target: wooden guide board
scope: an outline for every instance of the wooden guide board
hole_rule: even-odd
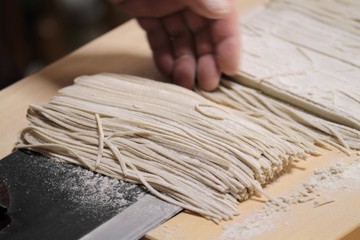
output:
[[[140,29],[134,20],[129,22],[113,30],[47,67],[7,88],[0,91],[0,111],[3,115],[0,119],[0,157],[2,158],[10,153],[19,133],[27,124],[25,116],[29,104],[45,102],[55,95],[58,89],[71,84],[74,78],[80,75],[104,72],[111,72],[134,75],[159,80],[164,80],[156,70],[151,58],[151,53],[146,42],[145,35]],[[360,194],[355,192],[349,196],[343,196],[342,192],[338,192],[335,202],[315,209],[311,206],[304,204],[299,205],[293,215],[284,217],[283,221],[278,221],[279,226],[272,231],[265,233],[256,239],[360,239]],[[232,223],[227,221],[221,225],[217,225],[212,222],[188,213],[181,213],[163,225],[147,234],[146,238],[151,239],[217,239],[222,230],[222,225]],[[264,190],[275,197],[285,191],[290,191],[297,185],[302,183],[307,177],[311,175],[314,169],[329,166],[338,160],[351,161],[355,156],[349,157],[335,150],[324,152],[323,156],[309,158],[307,161],[296,163],[291,172],[281,177]],[[264,199],[253,198],[239,205],[241,215],[233,221],[240,221],[263,206]],[[247,9],[251,6],[262,1],[239,1],[239,5],[242,10]],[[297,220],[290,225],[285,221],[289,218]]]

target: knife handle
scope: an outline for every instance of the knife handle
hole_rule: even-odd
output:
[[[10,224],[11,220],[9,216],[7,214],[7,209],[9,206],[9,195],[5,184],[0,178],[0,230],[1,230]]]
[[[5,184],[3,180],[1,178],[0,181],[0,207],[5,208],[5,209],[8,208],[9,204],[9,196],[6,185]]]

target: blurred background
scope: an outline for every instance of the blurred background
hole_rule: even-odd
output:
[[[38,70],[72,51],[129,19],[128,17],[119,11],[116,7],[105,0],[0,0],[0,89],[1,89],[22,78]]]

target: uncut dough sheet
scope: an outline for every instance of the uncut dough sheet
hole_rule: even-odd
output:
[[[243,36],[243,51],[241,64],[236,80],[243,84],[258,89],[267,94],[290,103],[331,121],[345,125],[360,130],[360,2],[356,0],[345,1],[325,0],[307,0],[303,1],[291,0],[273,0],[257,11],[243,19],[241,26]]]

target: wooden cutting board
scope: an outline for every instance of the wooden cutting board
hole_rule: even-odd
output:
[[[151,53],[146,42],[145,35],[138,27],[135,21],[130,21],[95,40],[65,57],[34,74],[5,89],[0,91],[0,111],[2,115],[0,119],[0,159],[10,153],[19,132],[28,124],[25,117],[28,106],[32,103],[47,102],[62,87],[71,84],[74,78],[80,75],[104,72],[111,72],[135,75],[160,80],[164,80],[156,70],[151,58]],[[348,195],[339,190],[334,197],[336,202],[314,209],[311,205],[299,204],[294,212],[277,221],[276,228],[262,234],[258,238],[277,239],[360,239],[360,192],[354,192]],[[264,205],[264,199],[253,198],[239,205],[241,215],[232,222],[228,222],[218,225],[197,216],[187,213],[182,213],[147,235],[148,239],[217,239],[220,235],[223,227],[245,219]],[[292,191],[309,177],[315,168],[328,167],[338,160],[345,161],[351,161],[355,156],[349,157],[335,150],[325,152],[322,157],[309,158],[306,162],[296,163],[291,172],[281,177],[275,182],[266,188],[266,192],[275,197],[287,191]],[[242,10],[247,9],[260,1],[245,1],[238,1]]]

